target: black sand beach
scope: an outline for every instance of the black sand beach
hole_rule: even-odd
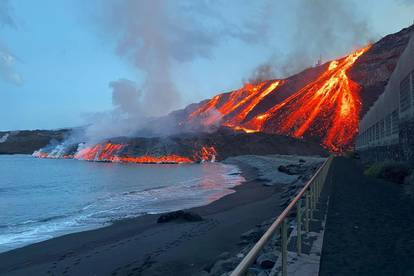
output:
[[[158,215],[148,215],[136,218],[116,222],[110,226],[95,230],[71,234],[49,240],[0,254],[0,275],[199,275],[204,268],[212,265],[217,259],[219,255],[236,255],[243,246],[240,242],[240,236],[262,222],[278,215],[282,210],[280,198],[284,185],[265,186],[263,180],[259,178],[257,169],[245,164],[239,164],[246,182],[235,188],[236,192],[226,196],[206,206],[194,208],[189,210],[202,216],[203,220],[199,222],[174,221],[166,223],[157,223]]]

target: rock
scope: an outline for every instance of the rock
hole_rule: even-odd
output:
[[[157,223],[164,223],[169,222],[175,220],[183,220],[191,222],[200,221],[204,220],[203,219],[201,216],[195,213],[183,211],[184,210],[178,210],[180,211],[176,211],[168,213],[162,215],[157,219]]]
[[[229,252],[224,252],[219,255],[212,261],[208,264],[203,267],[203,270],[206,271],[211,271],[212,268],[217,261],[222,260],[229,259],[231,256]]]
[[[303,159],[299,159],[299,163],[305,163],[307,161]]]
[[[256,276],[263,275],[264,271],[258,268],[254,267],[250,267],[247,271],[246,275],[251,276]]]
[[[220,260],[215,263],[210,272],[210,275],[222,275],[223,273],[227,273],[233,271],[236,266],[238,265],[239,261],[239,259],[237,258],[229,258],[231,259],[224,260]]]
[[[296,164],[290,164],[288,165],[281,165],[278,167],[278,171],[290,175],[300,175],[305,173],[309,170],[307,166],[304,166]]]
[[[264,233],[264,230],[260,228],[255,228],[246,232],[241,235],[241,239],[250,242],[257,242],[261,237]]]
[[[256,262],[259,266],[265,269],[272,269],[275,264],[277,260],[277,256],[276,254],[272,252],[268,252],[268,253],[261,254],[257,259]]]
[[[287,166],[281,165],[278,167],[278,171],[282,172],[283,173],[290,174],[289,169],[288,170]]]

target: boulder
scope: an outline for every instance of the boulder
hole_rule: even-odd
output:
[[[269,253],[264,253],[260,255],[259,256],[256,261],[256,262],[261,268],[266,269],[272,269],[275,264],[278,258],[276,254],[272,252],[267,252]]]
[[[181,210],[172,212],[164,214],[163,214],[157,219],[157,223],[164,223],[176,220],[182,220],[190,222],[201,221],[204,219],[199,215],[195,213],[192,212],[188,212]]]
[[[286,174],[291,175],[297,175],[305,173],[307,170],[307,168],[300,165],[294,164],[290,164],[288,165],[281,165],[278,167],[278,171],[279,171]]]
[[[210,271],[210,275],[222,275],[222,274],[230,272],[234,270],[240,261],[238,258],[234,257],[226,260],[220,260],[216,262]]]
[[[260,228],[256,227],[258,228],[255,228],[246,232],[241,235],[241,239],[244,241],[251,242],[257,242],[261,237],[264,233],[264,230]]]

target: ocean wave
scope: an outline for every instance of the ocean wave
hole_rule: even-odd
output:
[[[97,228],[107,225],[117,220],[135,217],[147,214],[154,214],[190,208],[207,204],[224,196],[234,192],[233,187],[241,184],[244,180],[237,166],[224,164],[200,164],[201,168],[207,170],[202,175],[184,179],[177,183],[172,180],[172,184],[166,185],[158,185],[140,190],[136,189],[128,191],[110,192],[93,199],[65,214],[53,215],[25,220],[16,224],[0,224],[0,252],[5,251],[65,234]]]

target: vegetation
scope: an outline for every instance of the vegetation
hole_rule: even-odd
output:
[[[365,171],[365,175],[383,179],[393,182],[402,184],[407,176],[411,174],[412,170],[407,164],[399,162],[385,161],[375,163],[368,167]]]

